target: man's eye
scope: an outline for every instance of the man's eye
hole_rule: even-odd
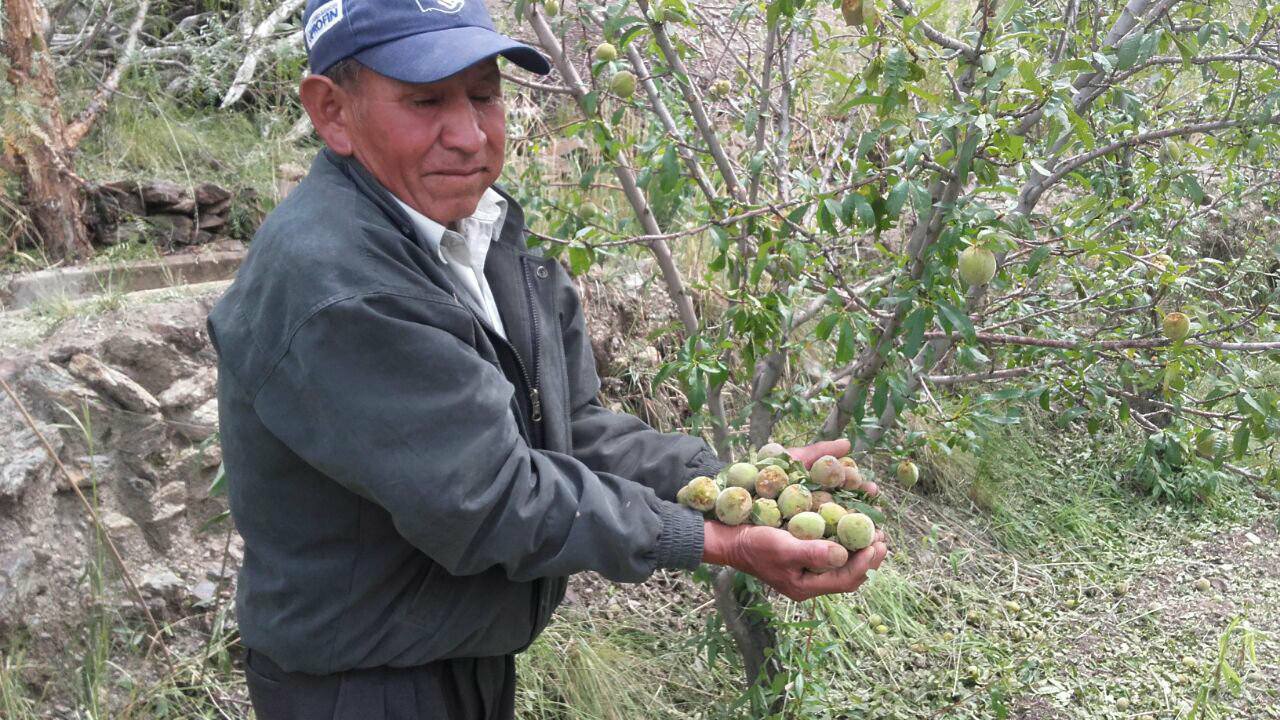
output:
[[[437,105],[439,101],[435,98],[415,98],[412,102],[415,106],[426,107]]]
[[[496,102],[501,99],[501,96],[497,94],[479,94],[471,96],[474,103],[475,102],[485,104]]]

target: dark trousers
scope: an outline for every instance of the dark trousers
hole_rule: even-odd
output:
[[[266,656],[250,650],[246,658],[246,674],[250,698],[259,720],[513,720],[514,713],[515,673],[514,656],[440,661],[412,668],[372,668],[327,675],[315,675],[285,672]]]

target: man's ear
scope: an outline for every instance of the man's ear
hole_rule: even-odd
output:
[[[300,99],[318,134],[328,147],[340,155],[349,157],[354,151],[350,124],[352,115],[352,104],[355,100],[354,96],[329,78],[322,75],[310,75],[302,80],[300,87]]]

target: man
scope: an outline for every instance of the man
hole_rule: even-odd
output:
[[[640,582],[659,568],[692,568],[702,561],[740,567],[795,599],[854,590],[885,555],[883,540],[854,556],[826,540],[803,542],[778,529],[716,525],[671,501],[685,481],[723,467],[703,442],[687,436],[659,434],[634,417],[608,412],[595,399],[599,386],[578,298],[562,267],[526,250],[523,214],[514,200],[493,185],[504,166],[504,119],[497,55],[537,74],[550,69],[536,50],[497,34],[481,0],[311,0],[303,22],[312,73],[301,85],[301,99],[325,145],[306,178],[265,221],[234,284],[210,315],[209,330],[219,354],[219,407],[232,513],[246,545],[237,601],[250,695],[259,718],[512,718],[515,654],[532,643],[563,596],[566,575],[592,569],[615,581]],[[796,450],[803,460],[848,450],[843,441]]]

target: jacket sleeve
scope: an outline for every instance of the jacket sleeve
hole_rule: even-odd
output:
[[[658,498],[653,491],[608,472],[597,472],[568,455],[531,449],[521,435],[512,407],[513,385],[469,343],[475,327],[462,310],[439,301],[388,290],[340,300],[314,313],[293,335],[288,348],[257,390],[253,406],[266,427],[304,460],[340,484],[389,512],[399,533],[453,575],[471,575],[499,565],[515,581],[594,570],[615,581],[641,581],[658,568],[694,568],[702,555],[702,516]]]
[[[566,273],[557,266],[560,319],[570,386],[570,415],[574,456],[594,470],[619,475],[651,488],[662,499],[674,501],[677,491],[691,479],[700,475],[715,476],[725,465],[702,440],[682,433],[661,433],[632,415],[612,412],[601,405],[598,399],[600,385],[579,297]]]

